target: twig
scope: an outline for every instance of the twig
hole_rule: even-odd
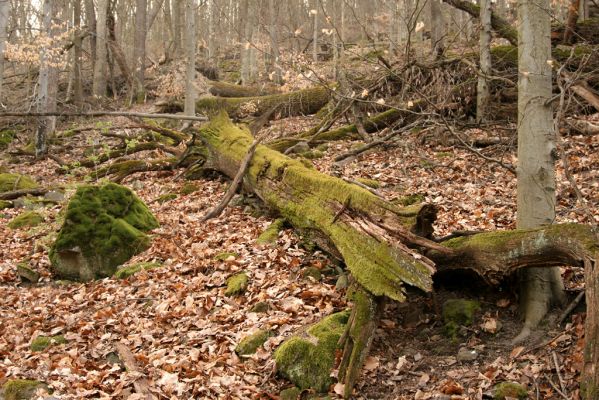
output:
[[[120,112],[116,111],[105,111],[83,112],[59,112],[6,112],[0,113],[0,117],[46,117],[50,116],[67,117],[87,117],[110,116],[119,116],[145,118],[158,118],[180,120],[202,121],[206,121],[209,119],[205,116],[189,116],[173,114],[157,113]]]
[[[133,354],[129,349],[129,348],[122,343],[116,343],[115,347],[120,357],[128,371],[135,373],[133,374],[143,375],[142,371],[138,367],[135,358]],[[134,380],[133,384],[136,392],[141,395],[144,400],[154,400],[157,398],[150,392],[149,385],[149,381],[145,378],[140,376],[140,377]]]
[[[560,371],[560,367],[556,352],[552,350],[552,355],[558,378],[560,384],[561,390],[566,395],[566,391],[565,387]]]
[[[559,389],[551,379],[548,379],[548,381],[552,387],[557,392],[566,400],[570,400],[570,398]]]
[[[570,328],[563,331],[558,334],[551,339],[528,349],[519,354],[516,358],[519,358],[540,348],[542,348],[546,347],[550,345],[558,339],[564,334],[574,330],[574,326],[570,327]]]
[[[558,326],[560,326],[568,316],[580,302],[584,297],[585,296],[585,292],[583,289],[576,297],[568,306],[560,316],[556,324]]]
[[[241,163],[238,171],[221,202],[207,213],[202,219],[203,222],[219,216],[226,207],[233,197],[238,189],[242,181],[244,176],[248,169],[252,158],[257,147],[264,137],[264,135],[254,140]]]

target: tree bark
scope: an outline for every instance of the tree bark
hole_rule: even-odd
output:
[[[7,31],[9,15],[10,0],[0,0],[0,104],[2,103],[3,91],[4,65],[4,53],[8,39]]]
[[[490,99],[490,92],[488,78],[491,74],[491,56],[490,52],[491,34],[491,0],[480,0],[480,15],[481,25],[479,46],[480,56],[480,68],[481,74],[478,78],[477,93],[477,121],[481,122],[485,120],[488,110]]]
[[[238,85],[221,81],[211,81],[209,92],[213,95],[219,97],[253,97],[275,94],[279,92],[274,88],[251,86],[246,86]]]
[[[40,68],[38,78],[38,94],[36,102],[36,106],[37,112],[46,112],[50,111],[50,96],[49,92],[50,64],[48,49],[43,46],[40,51]],[[35,156],[40,157],[46,155],[48,150],[48,146],[47,141],[53,125],[53,117],[48,116],[38,118],[35,137]],[[42,32],[47,37],[51,37],[51,30],[53,7],[52,0],[45,0],[43,4],[42,17]]]
[[[134,71],[135,84],[134,93],[131,94],[133,100],[138,103],[143,103],[145,100],[145,70],[146,48],[146,38],[147,34],[146,30],[147,10],[147,0],[136,0],[135,26],[133,55],[134,61]]]
[[[194,85],[196,70],[195,72],[196,49],[196,27],[195,0],[186,0],[186,28],[185,32],[186,38],[186,73],[185,96],[184,111],[185,115],[195,115],[195,90]]]
[[[107,24],[108,4],[108,0],[98,0],[98,8],[96,32],[96,55],[93,79],[93,94],[98,97],[106,97],[107,81]]]

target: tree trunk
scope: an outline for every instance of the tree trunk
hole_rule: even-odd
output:
[[[258,86],[246,86],[238,85],[221,81],[211,81],[209,92],[213,95],[219,97],[252,97],[268,95],[278,93],[278,91],[274,88]]]
[[[138,103],[143,103],[145,100],[145,70],[146,48],[146,38],[147,34],[146,30],[147,8],[147,0],[136,0],[135,26],[133,55],[134,63],[134,68],[135,92],[131,97]]]
[[[48,112],[50,104],[49,91],[50,63],[48,51],[47,47],[42,47],[40,51],[40,66],[38,80],[38,94],[36,103],[37,112]],[[40,117],[37,122],[35,138],[35,156],[40,157],[46,155],[48,150],[48,146],[47,141],[53,124],[52,119],[55,117]],[[42,14],[42,31],[47,37],[51,37],[53,5],[51,0],[44,0]]]
[[[440,4],[439,0],[429,0],[430,22],[431,50],[432,54],[435,59],[440,57],[443,53],[445,49],[444,46],[444,37],[446,33],[444,28],[445,24],[443,16],[441,12]]]
[[[583,373],[581,385],[581,389],[584,400],[596,400],[599,396],[599,250],[593,256],[585,258],[585,291],[587,308],[585,324],[585,340]]]
[[[9,14],[10,0],[0,0],[0,104],[2,104],[3,90],[4,64],[4,52],[8,41],[7,28],[8,24]]]
[[[73,102],[76,106],[80,105],[83,99],[83,89],[81,77],[82,57],[82,39],[80,30],[81,26],[81,0],[74,0],[73,5],[73,24],[75,32],[73,51],[72,77],[73,81]]]
[[[185,32],[186,36],[186,75],[185,96],[184,113],[187,115],[195,115],[195,93],[194,84],[196,71],[195,70],[196,48],[196,29],[195,0],[186,0],[186,28]]]
[[[107,26],[108,0],[98,0],[98,8],[96,32],[97,32],[96,47],[96,55],[93,79],[93,94],[98,97],[106,97],[107,81]]]
[[[490,100],[490,92],[488,78],[491,74],[491,56],[490,52],[491,34],[491,0],[480,0],[480,15],[481,25],[479,46],[480,56],[480,66],[481,76],[478,77],[477,94],[477,121],[480,122],[484,121],[486,117]]]
[[[181,32],[182,24],[182,8],[181,3],[185,0],[172,0],[172,5],[173,39],[174,45],[173,50],[173,54],[178,55],[182,47],[182,30]]]
[[[518,169],[517,192],[517,228],[527,229],[550,224],[555,220],[555,172],[554,168],[555,136],[553,129],[553,117],[550,102],[552,91],[551,67],[546,61],[551,59],[550,27],[549,0],[520,0],[519,6],[518,81]],[[523,330],[514,341],[525,339],[546,314],[551,304],[564,301],[563,285],[558,269],[531,268],[521,273],[521,293],[520,304],[525,319]]]
[[[86,23],[91,34],[90,37],[90,56],[92,68],[92,72],[95,73],[95,62],[97,58],[97,25],[96,14],[93,0],[84,0],[86,20]]]
[[[312,46],[313,44],[312,57],[313,61],[316,62],[318,61],[318,12],[316,8],[315,8],[310,11],[311,15],[313,15],[313,31]]]
[[[279,57],[280,57],[279,50],[278,35],[277,12],[276,14],[275,0],[269,0],[269,31],[270,39],[271,43],[270,66],[272,70],[272,80],[277,84],[282,84],[282,75]]]

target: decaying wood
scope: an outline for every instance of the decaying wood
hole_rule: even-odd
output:
[[[0,193],[0,200],[13,200],[23,196],[31,195],[36,196],[43,195],[48,192],[56,188],[33,188],[31,189],[22,189]]]
[[[573,131],[577,134],[588,135],[599,135],[599,124],[595,124],[589,121],[578,119],[573,120],[566,120],[566,124],[571,127]]]
[[[220,97],[251,97],[269,95],[279,93],[279,91],[271,87],[270,88],[264,87],[255,87],[238,85],[221,81],[210,81],[210,87],[209,91],[212,95]]]
[[[149,380],[143,377],[143,373],[138,367],[134,356],[127,346],[122,343],[116,343],[115,346],[121,360],[129,372],[137,376],[133,383],[136,392],[145,400],[154,400],[158,398],[151,393]]]
[[[572,91],[585,100],[599,112],[599,96],[592,91],[585,82],[582,82],[571,87]]]
[[[4,112],[0,113],[0,117],[46,117],[50,116],[69,117],[88,117],[111,116],[119,116],[143,118],[170,119],[179,120],[206,121],[208,117],[202,116],[188,116],[175,114],[159,113],[145,113],[129,112],[107,111],[79,112],[70,112],[59,111],[55,112]]]

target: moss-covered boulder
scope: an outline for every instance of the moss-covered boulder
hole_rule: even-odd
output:
[[[30,346],[30,350],[36,352],[44,351],[46,349],[51,346],[68,343],[64,336],[60,335],[56,335],[54,336],[38,336],[31,342]]]
[[[14,218],[8,223],[8,227],[12,229],[16,229],[26,227],[35,227],[45,220],[40,214],[34,211],[27,211],[20,214]]]
[[[254,354],[260,346],[262,346],[273,334],[269,331],[263,330],[259,330],[254,333],[243,338],[236,347],[235,350],[236,353],[241,356]]]
[[[480,310],[480,303],[474,300],[460,299],[452,299],[446,301],[444,304],[442,313],[445,325],[444,328],[445,333],[450,337],[456,337],[459,326],[470,326],[473,322],[474,316],[477,311]]]
[[[348,310],[340,313],[332,314],[313,326],[287,340],[274,353],[278,373],[292,382],[302,390],[310,388],[320,392],[326,392],[333,382],[330,375],[334,362],[339,339],[344,331],[349,315]]]
[[[248,275],[244,272],[239,273],[232,276],[227,279],[227,288],[225,292],[225,296],[233,296],[245,293],[249,283],[249,279]]]
[[[15,379],[6,382],[3,387],[4,395],[4,400],[28,400],[33,398],[39,388],[48,391],[48,385],[43,382],[35,380]]]
[[[268,244],[273,243],[277,240],[279,233],[283,228],[285,224],[285,219],[280,218],[274,221],[266,228],[262,234],[260,234],[256,241],[259,244]]]
[[[160,196],[156,199],[157,202],[162,204],[175,199],[179,196],[175,193],[167,193]]]
[[[302,391],[296,387],[293,387],[282,390],[279,395],[279,396],[281,400],[297,400],[300,398]]]
[[[62,279],[88,281],[112,276],[119,265],[123,264],[133,256],[147,249],[150,244],[150,237],[145,233],[159,226],[158,222],[146,205],[128,188],[112,183],[99,186],[84,185],[80,187],[70,201],[65,214],[65,220],[49,253],[54,275]]]
[[[142,262],[119,268],[113,276],[119,279],[124,279],[129,277],[133,275],[142,270],[150,270],[162,267],[161,263],[153,262]]]
[[[493,399],[495,400],[518,399],[523,400],[528,398],[528,391],[521,385],[517,383],[511,382],[503,382],[495,385],[493,392],[494,392]]]
[[[12,191],[16,190],[29,189],[35,188],[39,186],[33,179],[26,175],[15,174],[9,173],[0,173],[0,193]]]

